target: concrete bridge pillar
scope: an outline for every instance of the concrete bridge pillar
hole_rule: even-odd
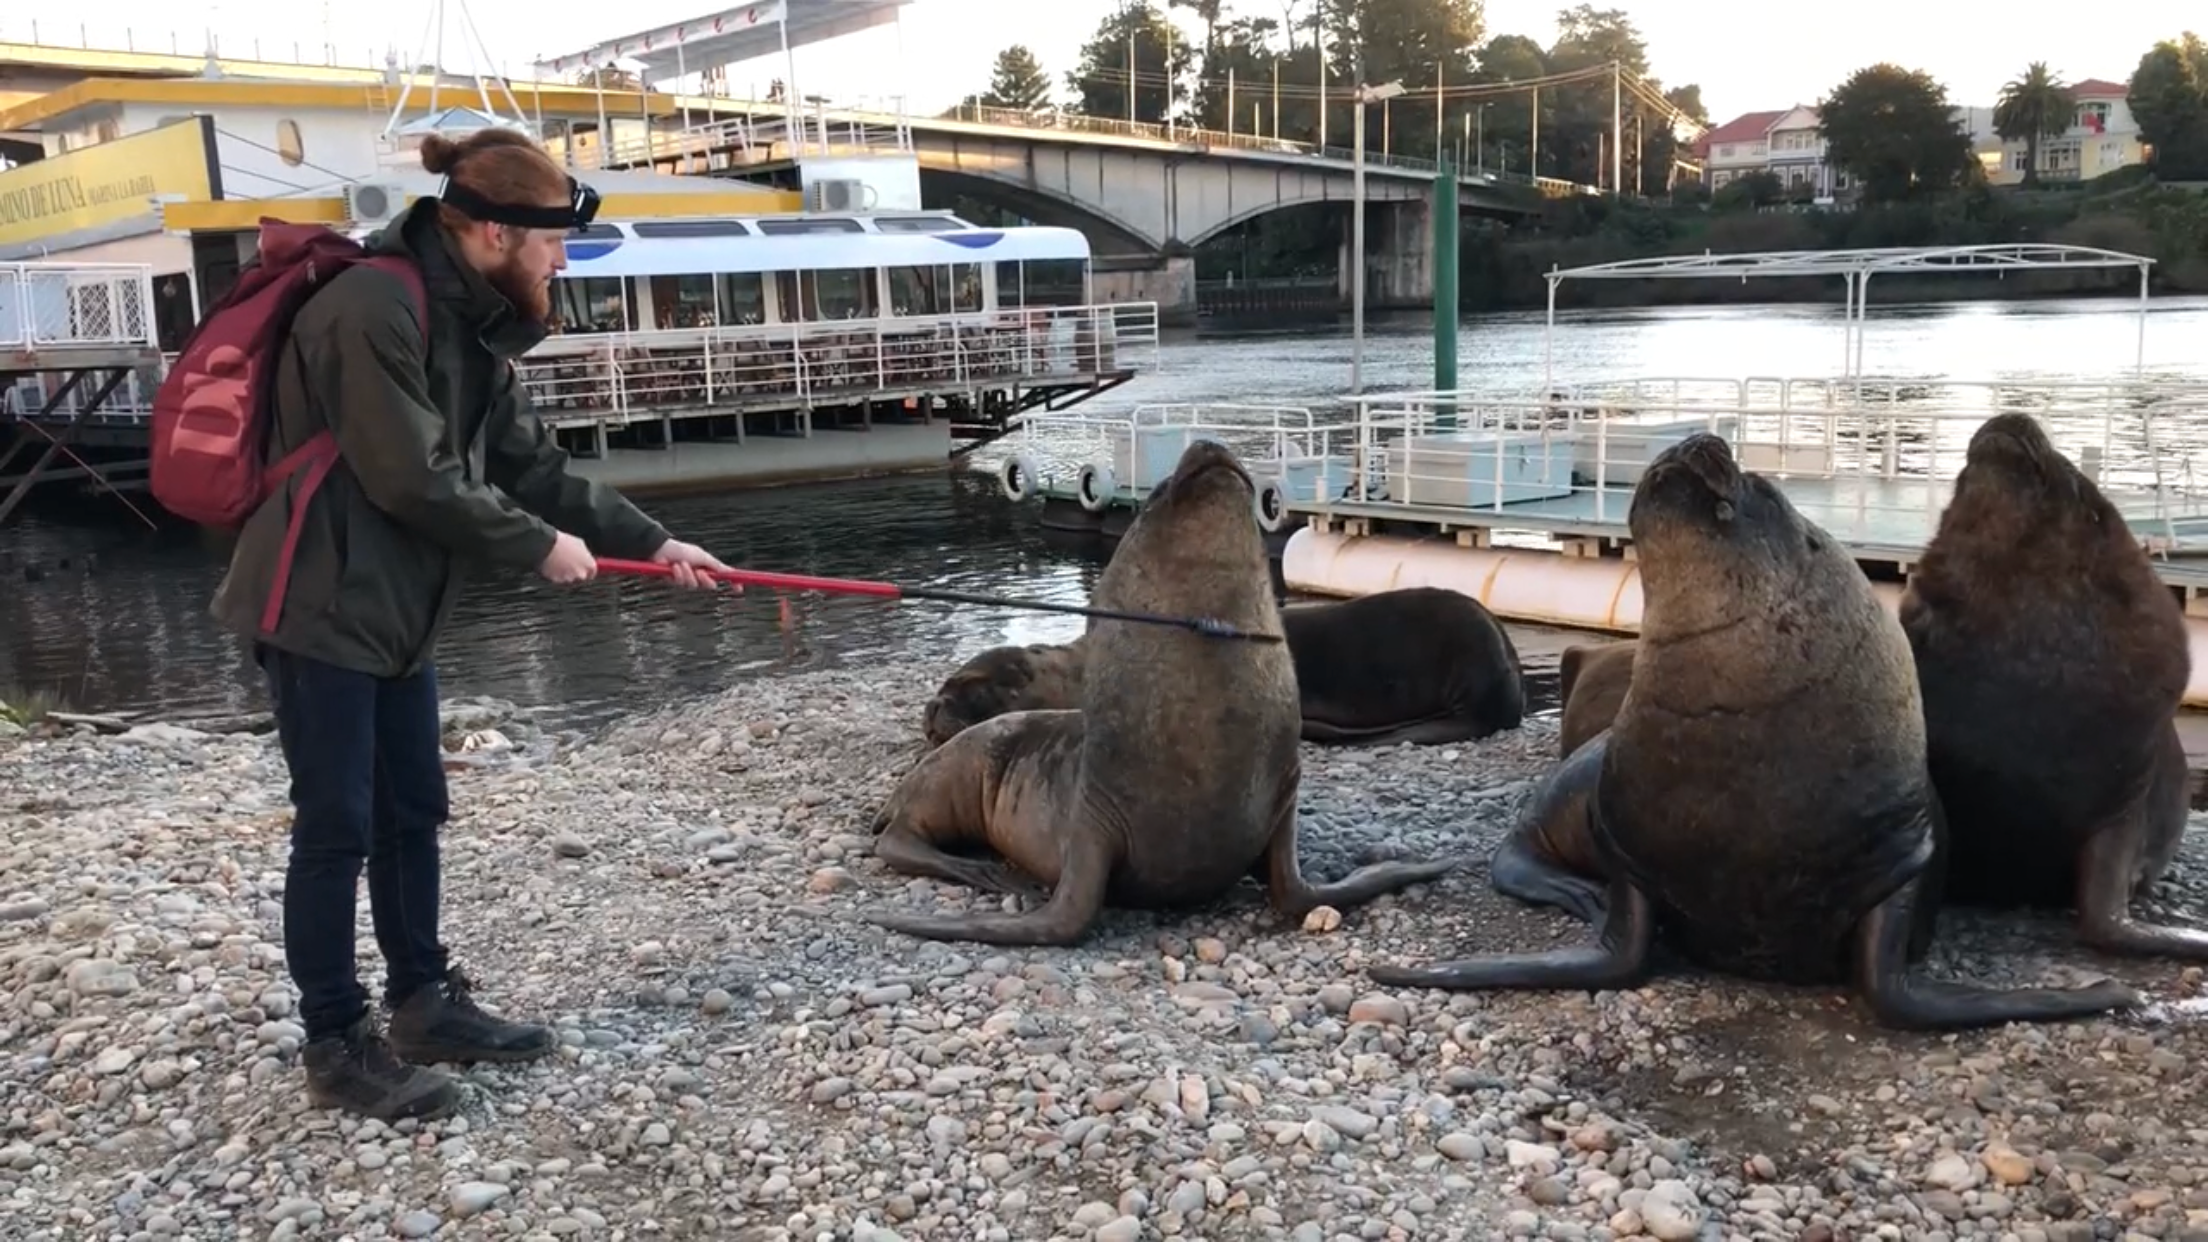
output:
[[[1161,327],[1183,327],[1195,325],[1198,315],[1195,260],[1192,255],[1098,256],[1092,260],[1094,299],[1100,304],[1153,301],[1157,304]]]
[[[1366,203],[1365,301],[1368,309],[1430,308],[1434,295],[1431,203],[1423,200]],[[1349,210],[1342,211],[1338,271],[1339,293],[1346,305],[1352,299],[1354,222]]]

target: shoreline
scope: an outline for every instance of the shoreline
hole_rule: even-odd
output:
[[[1373,987],[1365,963],[1548,945],[1589,931],[1488,892],[1484,857],[1554,759],[1553,718],[1462,747],[1303,750],[1303,863],[1327,876],[1375,854],[1462,859],[1445,879],[1350,911],[1327,933],[1275,920],[1252,885],[1213,906],[1165,915],[1108,910],[1080,946],[1049,950],[916,942],[859,921],[860,909],[994,906],[963,888],[893,875],[868,856],[870,813],[918,753],[919,706],[948,669],[932,662],[792,674],[578,735],[547,736],[491,701],[449,702],[448,738],[478,741],[452,758],[454,820],[445,831],[446,938],[492,1008],[555,1023],[563,1046],[547,1063],[471,1070],[461,1119],[388,1128],[306,1109],[278,924],[288,806],[272,738],[145,725],[137,732],[1,740],[0,1078],[20,1091],[0,1117],[0,1189],[27,1239],[127,1235],[602,1237],[652,1221],[675,1237],[1292,1238],[1691,1237],[1709,1223],[1736,1237],[1951,1237],[1965,1220],[1990,1233],[2071,1241],[2129,1227],[2167,1238],[2208,1225],[2208,1162],[2193,1145],[2208,1054],[2198,967],[2084,955],[2063,915],[1943,917],[1931,971],[2008,982],[2115,974],[2148,993],[2153,1009],[2103,1020],[1920,1037],[1880,1031],[1841,989],[1776,989],[1675,971],[1628,992],[1464,995]],[[2208,849],[2195,840],[2151,907],[2208,905]],[[381,983],[365,899],[356,917],[364,983]]]

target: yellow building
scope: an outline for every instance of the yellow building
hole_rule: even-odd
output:
[[[252,253],[257,222],[264,216],[337,225],[379,223],[398,214],[413,197],[434,192],[437,180],[420,170],[416,148],[424,131],[469,131],[519,115],[564,139],[594,137],[601,115],[627,112],[639,124],[675,116],[679,102],[674,96],[524,83],[494,90],[489,111],[478,94],[394,77],[389,82],[333,82],[103,78],[84,80],[0,111],[0,128],[20,147],[35,139],[40,157],[0,172],[0,262],[40,258],[149,264],[156,283],[160,342],[171,350]],[[586,175],[602,196],[602,215],[621,219],[795,211],[800,195],[719,179],[604,170]]]

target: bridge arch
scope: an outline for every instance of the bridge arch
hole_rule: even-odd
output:
[[[1147,236],[1139,227],[1104,208],[1000,176],[968,169],[932,167],[924,157],[921,162],[921,178],[924,197],[939,204],[948,195],[962,194],[1007,208],[1039,224],[1074,228],[1087,235],[1097,256],[1153,256],[1164,250],[1161,241]]]

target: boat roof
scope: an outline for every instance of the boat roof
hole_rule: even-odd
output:
[[[993,262],[1028,262],[1089,259],[1088,239],[1076,229],[1046,225],[999,229],[967,227],[922,232],[803,232],[787,234],[726,231],[734,219],[637,221],[619,225],[609,234],[597,227],[567,242],[568,276],[578,278],[906,267],[937,267]],[[781,216],[741,221],[756,228],[761,222],[800,221],[807,217]],[[705,235],[680,235],[685,224],[716,226]]]

